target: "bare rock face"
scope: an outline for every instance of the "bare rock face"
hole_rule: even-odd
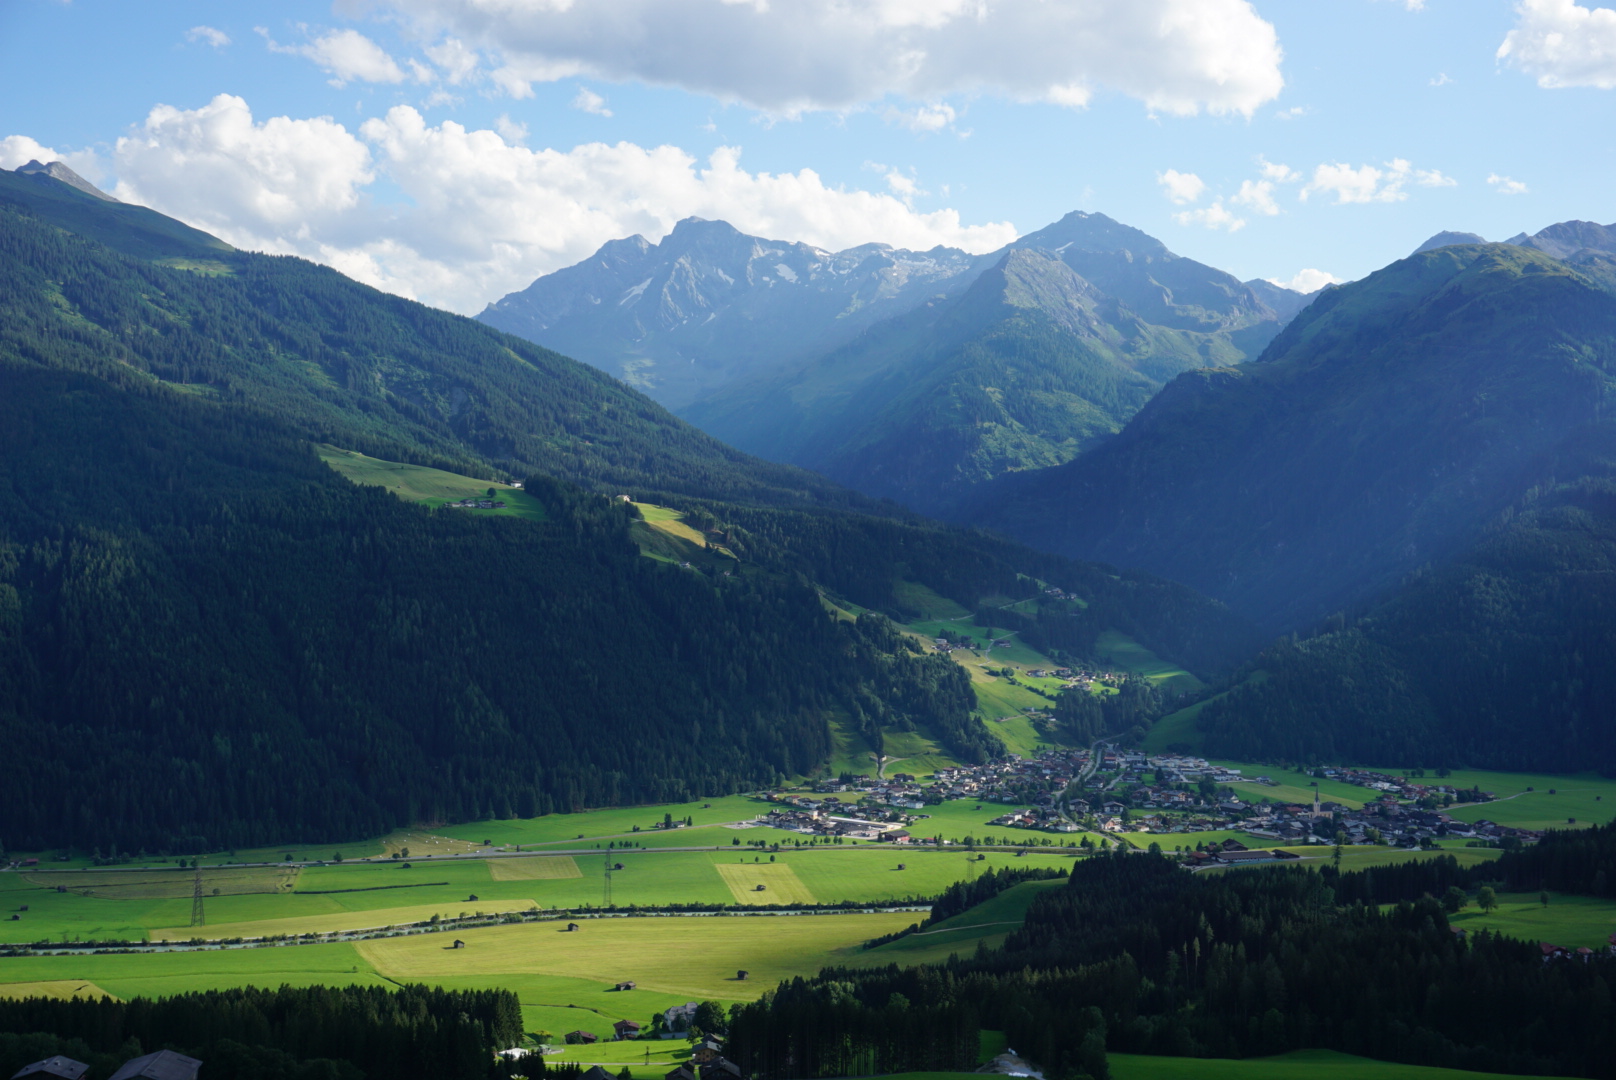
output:
[[[31,159],[27,164],[19,167],[14,171],[20,174],[42,174],[60,181],[84,193],[109,202],[119,201],[94,186],[61,161],[54,161],[47,165]]]

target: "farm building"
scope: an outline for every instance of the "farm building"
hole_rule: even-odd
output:
[[[564,1035],[564,1042],[571,1045],[590,1044],[597,1042],[599,1038],[596,1034],[582,1030],[575,1030]]]
[[[78,1080],[90,1067],[86,1064],[64,1056],[58,1055],[28,1065],[14,1074],[12,1080],[25,1080],[25,1078],[40,1078],[40,1080]]]
[[[636,988],[636,982],[631,980],[616,983],[614,989],[619,992],[633,990]]]
[[[682,1065],[666,1073],[664,1080],[697,1080],[696,1074],[687,1066]]]
[[[613,1024],[616,1039],[620,1041],[638,1038],[643,1027],[636,1021],[624,1019],[618,1021]]]
[[[195,1080],[197,1072],[203,1063],[199,1060],[168,1050],[162,1050],[133,1059],[126,1063],[113,1074],[110,1080]]]

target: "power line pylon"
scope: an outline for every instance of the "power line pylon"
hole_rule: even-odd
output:
[[[605,857],[604,884],[604,906],[608,908],[612,907],[612,857],[609,852]]]
[[[193,905],[191,919],[191,926],[205,926],[203,879],[199,864],[195,871],[193,895]]]

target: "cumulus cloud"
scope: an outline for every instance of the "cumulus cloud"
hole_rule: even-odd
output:
[[[281,45],[274,41],[262,27],[257,31],[265,37],[272,52],[301,56],[312,61],[332,75],[330,84],[339,88],[351,81],[382,83],[401,83],[408,77],[395,59],[368,37],[352,29],[330,31],[302,45]],[[424,66],[413,64],[416,81],[424,81],[428,74]]]
[[[1486,182],[1499,194],[1508,195],[1517,195],[1530,193],[1525,183],[1495,173],[1489,175]]]
[[[1269,180],[1252,181],[1247,179],[1241,183],[1239,191],[1231,198],[1231,202],[1266,216],[1273,216],[1280,213],[1280,208],[1274,199],[1275,183]]]
[[[612,110],[607,107],[605,99],[600,95],[586,88],[580,87],[577,94],[571,102],[571,107],[583,112],[608,118],[613,116]]]
[[[46,146],[27,136],[14,135],[0,138],[0,168],[13,170],[33,160],[46,164],[60,160],[92,183],[99,183],[105,178],[105,167],[99,156],[93,150],[62,151]]]
[[[1310,294],[1331,284],[1340,284],[1343,280],[1325,271],[1313,268],[1307,268],[1301,270],[1289,280],[1267,279],[1271,284],[1305,294]]]
[[[1157,174],[1157,180],[1169,200],[1177,204],[1183,205],[1195,203],[1205,191],[1206,185],[1200,177],[1193,173],[1182,173],[1172,168]]]
[[[186,40],[192,43],[207,44],[217,49],[231,44],[231,38],[224,32],[212,27],[204,25],[197,25],[186,32]]]
[[[1422,173],[1417,176],[1407,160],[1398,158],[1384,164],[1384,168],[1366,165],[1355,168],[1341,163],[1321,164],[1315,168],[1312,179],[1301,189],[1300,198],[1306,200],[1312,192],[1334,194],[1336,204],[1385,203],[1403,201],[1408,197],[1403,188],[1411,178],[1419,182],[1419,176],[1440,176],[1440,173]]]
[[[611,4],[545,0],[377,0],[427,41],[452,36],[496,58],[491,78],[508,95],[528,96],[533,83],[581,76],[673,86],[785,115],[820,109],[843,110],[895,96],[930,102],[957,92],[987,92],[1081,108],[1102,87],[1136,98],[1155,111],[1178,115],[1251,113],[1282,90],[1282,54],[1274,28],[1245,0],[848,0],[832,4],[755,0],[619,0]]]
[[[1522,0],[1516,5],[1517,21],[1497,50],[1497,58],[1536,78],[1538,85],[1545,88],[1592,87],[1603,89],[1616,88],[1616,10],[1606,7],[1585,7],[1572,0]]]
[[[1418,185],[1428,187],[1453,187],[1458,185],[1457,180],[1444,174],[1439,170],[1414,170],[1415,181]]]
[[[1208,206],[1174,214],[1174,220],[1182,226],[1201,226],[1211,229],[1224,229],[1232,233],[1244,227],[1248,223],[1226,208],[1222,200],[1218,199]]]
[[[529,149],[494,130],[469,130],[451,121],[430,126],[415,108],[399,106],[351,131],[330,118],[254,118],[245,100],[222,94],[198,110],[158,107],[115,148],[119,198],[140,202],[215,233],[240,247],[311,257],[384,289],[467,313],[545,273],[584,259],[607,240],[638,233],[657,240],[687,215],[726,220],[746,232],[838,249],[876,240],[923,250],[942,243],[976,252],[992,251],[1018,235],[1011,224],[964,225],[954,210],[917,211],[898,195],[913,177],[887,175],[888,193],[829,186],[813,170],[773,174],[742,169],[739,149],[724,146],[701,163],[678,147],[591,143],[568,150]],[[403,200],[383,205],[373,193],[382,183]]]

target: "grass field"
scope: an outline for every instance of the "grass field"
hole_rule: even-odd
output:
[[[595,983],[599,988],[592,997],[574,996],[561,1001],[617,1009],[630,994],[650,992],[688,999],[751,1000],[784,978],[809,974],[854,955],[864,940],[908,926],[914,916],[905,912],[822,916],[684,917],[592,920],[573,933],[552,922],[458,931],[453,935],[466,943],[463,949],[448,948],[447,935],[435,934],[359,942],[357,952],[379,973],[395,980],[437,983],[449,977],[531,975],[555,976]],[[620,980],[635,980],[638,991],[620,993],[610,988]],[[738,980],[737,971],[748,970],[748,980]]]
[[[1196,676],[1179,666],[1161,658],[1130,637],[1114,631],[1105,631],[1096,641],[1096,652],[1101,662],[1141,675],[1164,690],[1183,693],[1204,689],[1205,684]]]
[[[22,882],[45,889],[64,889],[80,896],[113,899],[139,899],[192,898],[196,876],[191,870],[171,870],[138,871],[98,870],[25,872],[20,875]],[[206,896],[223,895],[273,894],[292,889],[300,870],[296,867],[234,867],[223,869],[204,869],[201,874],[204,892]]]
[[[1273,1057],[1236,1060],[1109,1054],[1109,1065],[1114,1080],[1504,1080],[1505,1074],[1471,1072],[1385,1062],[1324,1050],[1304,1050]]]
[[[972,955],[981,943],[991,948],[1001,945],[1006,935],[1021,925],[1034,899],[1042,892],[1065,886],[1065,879],[1020,883],[986,902],[925,930],[864,952],[850,963],[862,966],[880,966],[892,963],[914,964],[946,961],[951,954]]]
[[[205,927],[161,927],[150,930],[150,939],[157,941],[186,941],[194,938],[221,939],[331,933],[360,929],[368,929],[426,921],[435,915],[446,918],[529,910],[537,906],[531,899],[518,899],[417,905],[226,923],[210,920]]]
[[[93,983],[75,979],[0,984],[0,997],[17,999],[39,997],[60,1000],[83,998],[103,998],[113,996]]]
[[[383,487],[407,500],[435,507],[470,497],[484,497],[490,488],[495,489],[497,499],[507,503],[506,507],[495,510],[466,510],[468,514],[543,520],[545,514],[542,506],[536,499],[504,483],[474,478],[427,467],[383,460],[328,445],[321,445],[318,450],[320,458],[353,483]]]
[[[491,860],[488,867],[491,879],[496,881],[558,880],[583,877],[582,872],[572,856],[544,856],[542,857],[502,859]]]
[[[1610,943],[1610,935],[1616,932],[1616,902],[1595,898],[1551,893],[1548,906],[1542,905],[1538,893],[1528,894],[1499,894],[1500,906],[1491,914],[1485,914],[1474,905],[1449,918],[1452,925],[1474,931],[1484,928],[1526,941],[1547,941],[1559,945],[1601,948]]]
[[[752,820],[760,813],[766,813],[772,803],[742,795],[733,795],[664,806],[611,808],[571,814],[555,814],[537,818],[494,821],[444,827],[433,830],[437,835],[469,841],[478,846],[486,839],[496,846],[515,845],[527,846],[553,844],[585,838],[630,837],[649,844],[654,835],[681,841],[690,834],[679,829],[663,834],[657,828],[667,815],[679,821],[689,816],[696,826],[713,825]]]
[[[813,904],[817,900],[788,864],[772,862],[768,863],[719,863],[716,868],[737,903],[753,905],[782,904]]]

